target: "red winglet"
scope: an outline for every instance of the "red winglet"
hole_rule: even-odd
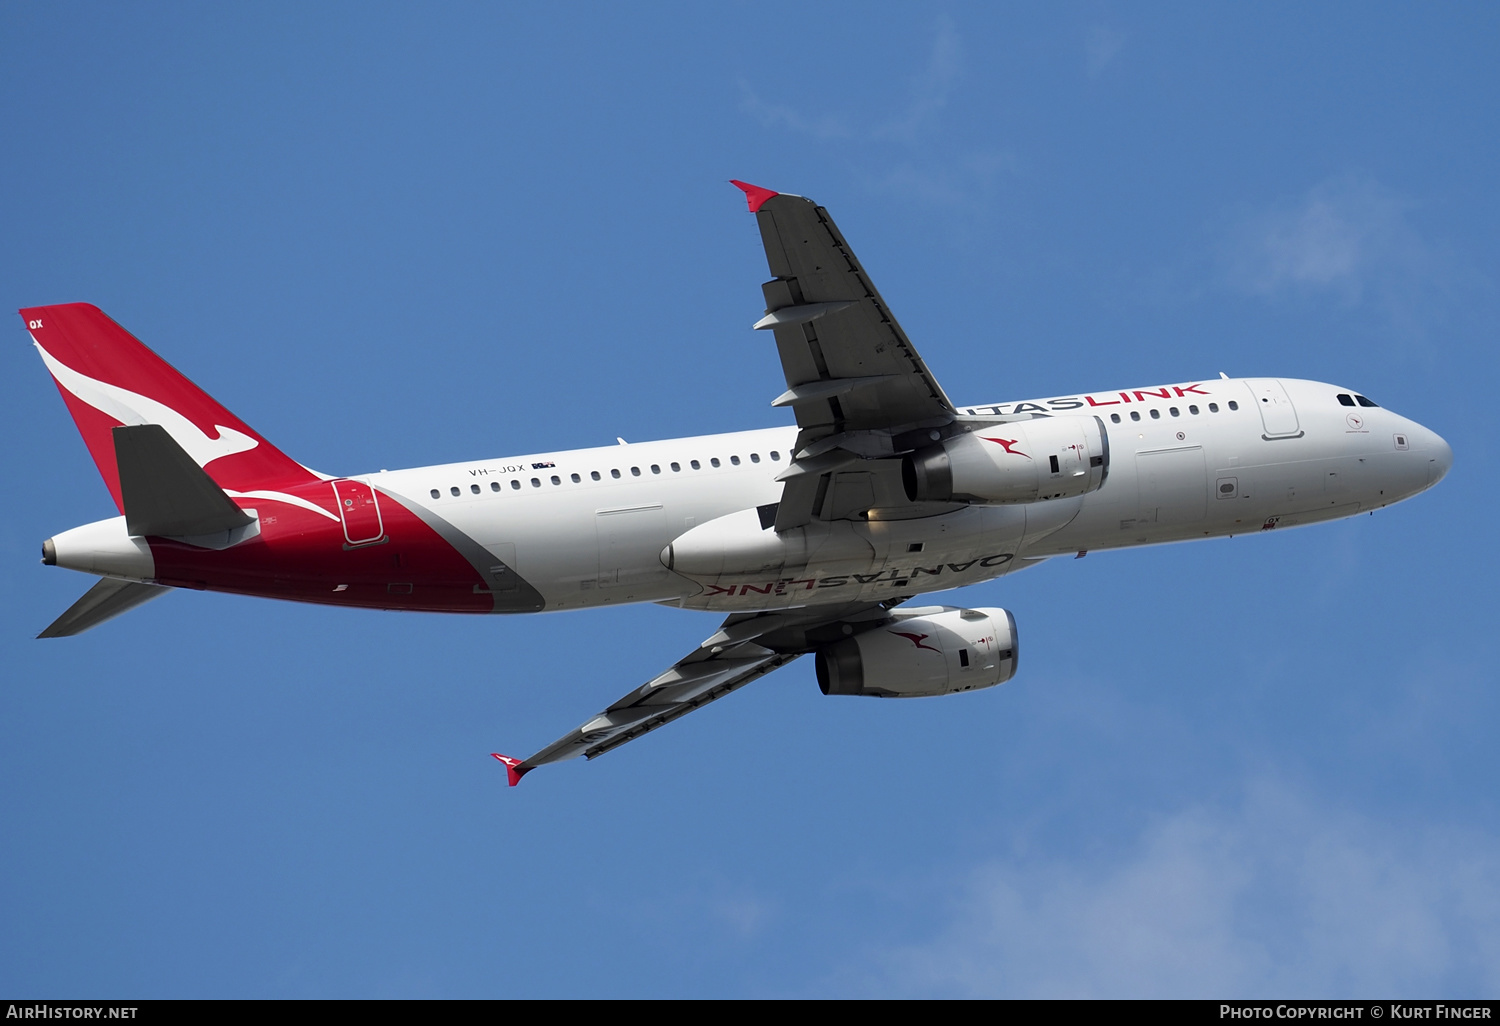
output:
[[[523,761],[497,753],[492,753],[492,757],[500,761],[506,766],[509,780],[509,786],[513,787],[517,785],[523,776],[534,767],[520,768]]]
[[[752,214],[757,212],[765,202],[779,194],[777,192],[737,180],[731,180],[731,184],[739,188],[746,194],[749,210]]]

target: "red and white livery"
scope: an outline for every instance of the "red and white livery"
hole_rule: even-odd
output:
[[[1345,517],[1405,499],[1435,484],[1451,466],[1451,448],[1435,433],[1342,386],[1284,378],[1200,380],[1013,402],[955,406],[931,374],[826,211],[810,201],[738,182],[757,221],[770,269],[759,328],[773,334],[787,385],[772,405],[791,408],[795,426],[343,476],[314,472],[282,452],[92,305],[73,304],[22,309],[21,315],[121,514],[63,532],[43,543],[44,561],[101,579],[40,636],[74,635],[176,587],[339,605],[462,613],[522,613],[649,601],[725,613],[724,623],[698,649],[526,760],[497,755],[514,785],[531,768],[582,754],[593,758],[809,653],[824,694],[904,697],[946,694],[1002,684],[1017,672],[1019,649],[1015,620],[1007,610],[908,605],[915,595],[995,579],[1057,555],[1274,529]]]

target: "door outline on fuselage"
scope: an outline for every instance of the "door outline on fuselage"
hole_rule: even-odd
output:
[[[376,544],[385,540],[382,516],[379,505],[378,492],[368,484],[350,479],[338,479],[331,482],[344,536],[346,548]],[[355,537],[355,532],[367,528],[369,518],[362,513],[367,507],[373,509],[374,519],[374,534]],[[355,524],[360,525],[352,531],[350,513],[355,513]]]
[[[1289,395],[1279,379],[1260,379],[1248,378],[1244,380],[1252,395],[1256,406],[1260,413],[1264,430],[1262,438],[1268,441],[1303,437],[1305,433],[1301,428],[1297,412]]]
[[[1203,522],[1207,514],[1208,476],[1206,455],[1202,446],[1192,445],[1138,450],[1136,461],[1139,502],[1138,524],[1173,525]]]
[[[666,512],[662,503],[645,503],[628,507],[597,509],[595,513],[596,534],[598,549],[599,588],[608,588],[628,586],[666,578],[668,573],[657,554],[668,540]]]

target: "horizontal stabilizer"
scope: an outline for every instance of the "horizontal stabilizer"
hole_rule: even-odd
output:
[[[37,637],[42,638],[64,637],[79,634],[167,592],[168,588],[156,585],[105,578],[97,583]]]
[[[245,526],[252,521],[160,424],[143,424],[112,429],[127,529],[130,535],[174,537],[208,535]]]

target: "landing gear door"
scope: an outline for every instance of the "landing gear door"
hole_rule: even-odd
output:
[[[332,483],[343,526],[346,547],[376,543],[384,538],[383,525],[376,493],[369,485],[354,480],[339,480]]]
[[[1280,381],[1276,379],[1245,379],[1252,394],[1262,420],[1264,431],[1263,437],[1268,440],[1300,437],[1304,434],[1300,428],[1297,414],[1290,398]]]

